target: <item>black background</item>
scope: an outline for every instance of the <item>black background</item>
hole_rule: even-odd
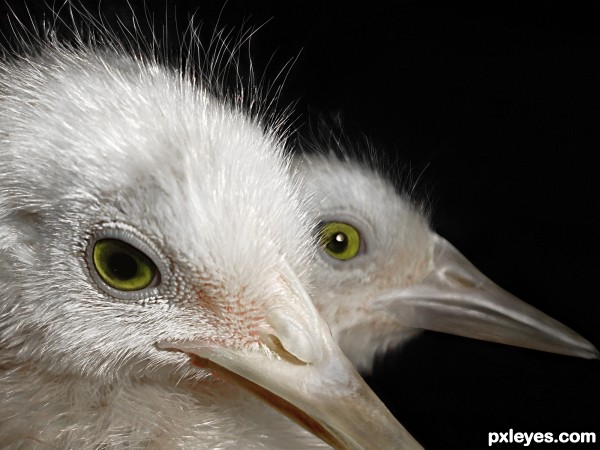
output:
[[[267,2],[239,0],[227,2],[137,2],[103,1],[100,9],[111,21],[117,13],[126,23],[133,10],[139,16],[149,15],[158,29],[167,22],[172,39],[177,28],[182,32],[193,12],[209,37],[215,26],[238,29],[264,26],[252,37],[251,50],[255,71],[273,80],[285,63],[293,59],[278,103],[283,107],[295,101],[295,125],[303,133],[319,114],[342,116],[349,137],[367,135],[383,160],[409,166],[433,202],[433,226],[496,283],[569,326],[600,347],[598,187],[598,164],[600,9],[598,2],[476,2],[468,4],[436,6],[422,2],[368,3],[360,9],[348,2]],[[486,448],[488,431],[560,432],[595,431],[600,441],[600,363],[486,343],[428,332],[380,361],[368,381],[404,425],[428,448]],[[0,4],[0,22],[5,40],[10,38],[6,4]],[[10,2],[20,18],[26,14],[21,2]],[[33,17],[40,17],[40,8],[29,4]],[[85,2],[92,11],[99,9],[95,2]]]

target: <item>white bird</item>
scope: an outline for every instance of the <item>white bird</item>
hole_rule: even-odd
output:
[[[317,234],[322,248],[314,262],[314,290],[313,299],[341,348],[360,371],[371,372],[376,355],[402,344],[423,330],[430,330],[478,339],[586,358],[599,358],[599,352],[591,343],[569,328],[503,290],[486,277],[446,240],[431,230],[427,217],[406,195],[398,193],[392,184],[367,164],[317,152],[303,155],[297,158],[296,168],[304,178],[304,189],[319,223]]]
[[[309,220],[282,149],[283,143],[273,127],[245,114],[239,105],[212,97],[206,85],[194,86],[188,76],[140,56],[127,56],[122,48],[94,49],[79,43],[77,49],[50,42],[31,54],[0,63],[0,447],[10,448],[311,448],[326,444],[247,392],[252,392],[330,444],[340,448],[421,448],[363,382],[339,349],[305,291],[312,248]]]

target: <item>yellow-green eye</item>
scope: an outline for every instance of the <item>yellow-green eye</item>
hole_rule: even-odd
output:
[[[96,270],[103,281],[113,288],[123,291],[135,291],[147,288],[155,278],[157,271],[155,264],[143,253],[132,246],[118,239],[103,239],[96,242],[93,249],[93,262]]]
[[[332,257],[341,260],[347,260],[356,256],[361,248],[360,235],[357,229],[348,224],[340,222],[326,222],[322,224],[320,235],[320,242],[326,252]]]

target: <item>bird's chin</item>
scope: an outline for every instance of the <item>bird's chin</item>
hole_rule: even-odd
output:
[[[372,372],[374,363],[377,357],[382,355],[392,349],[400,347],[422,332],[422,330],[402,326],[397,322],[393,320],[385,320],[374,323],[363,323],[334,332],[335,338],[346,355],[360,373],[369,374]]]

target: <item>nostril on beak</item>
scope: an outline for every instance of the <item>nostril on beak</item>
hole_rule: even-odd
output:
[[[261,337],[261,340],[269,349],[283,359],[295,365],[307,365],[307,363],[302,361],[292,354],[285,349],[280,339],[276,336],[272,334],[266,334]]]
[[[307,364],[315,363],[321,360],[322,356],[322,350],[319,346],[319,331],[315,328],[310,328],[311,323],[304,320],[306,316],[313,312],[309,310],[292,311],[280,308],[270,310],[267,321],[271,327],[269,335],[273,337],[266,340],[272,343],[266,345],[272,345],[276,349],[281,348],[276,352],[280,355],[282,350],[294,358]],[[311,334],[314,329],[315,333]]]
[[[473,289],[478,287],[479,286],[477,285],[482,283],[477,283],[473,280],[459,274],[452,274],[451,278],[455,283],[457,285],[460,287],[469,289]]]

